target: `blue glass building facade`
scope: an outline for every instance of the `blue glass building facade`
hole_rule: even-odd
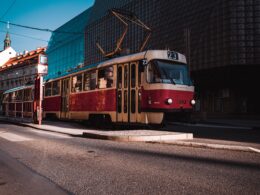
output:
[[[53,79],[70,73],[75,67],[80,65],[84,63],[84,33],[85,27],[90,18],[91,8],[89,8],[54,31],[50,39],[47,50],[49,70],[48,69],[48,74],[44,79]]]
[[[106,52],[110,52],[114,49],[117,41],[123,30],[121,22],[109,13],[110,8],[117,8],[134,13],[148,26],[152,29],[152,35],[145,49],[169,49],[184,53],[188,58],[192,77],[195,83],[197,98],[200,102],[197,110],[204,113],[251,114],[260,113],[260,104],[257,104],[260,96],[255,94],[255,90],[258,86],[258,76],[260,69],[260,43],[259,39],[260,25],[260,0],[218,0],[214,1],[202,0],[159,0],[95,0],[95,5],[57,29],[52,36],[47,51],[49,63],[49,73],[46,79],[50,79],[71,73],[81,64],[89,66],[106,59],[96,46],[97,40]],[[145,32],[133,23],[129,23],[128,32],[122,45],[123,51],[137,52]]]

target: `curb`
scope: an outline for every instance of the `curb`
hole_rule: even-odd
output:
[[[97,134],[95,133],[83,132],[83,137],[91,138],[96,139],[110,140],[114,141],[127,142],[155,142],[170,141],[174,141],[188,139],[188,140],[193,139],[193,134],[189,133],[182,134],[184,133],[172,135],[173,134],[152,135],[125,135],[121,136],[111,135]]]
[[[28,127],[38,130],[49,132],[58,133],[71,136],[73,137],[82,135],[83,134],[74,134],[58,131],[50,130],[42,128],[29,125],[23,123],[19,125],[23,126]]]
[[[73,134],[72,134],[64,132],[57,131],[51,130],[46,129],[34,126],[35,125],[31,125],[24,123],[22,123],[18,121],[10,120],[6,120],[0,119],[0,121],[7,122],[11,124],[12,124],[24,127],[28,127],[38,130],[40,130],[48,132],[58,133],[66,135],[72,136],[76,137],[75,136],[83,135],[81,134],[77,134],[79,135]]]
[[[260,154],[260,150],[259,149],[247,146],[230,145],[214,144],[201,143],[197,142],[198,143],[192,142],[179,141],[173,142],[169,142],[161,141],[163,142],[159,142],[160,143],[164,144],[180,146],[192,147],[201,148],[217,149],[222,150],[238,151],[243,152],[251,152]],[[158,143],[158,142],[150,142],[151,143]]]
[[[176,138],[176,141],[170,140],[164,140],[160,139],[159,141],[152,138],[156,136],[119,136],[105,135],[92,133],[84,132],[82,134],[83,137],[95,139],[107,140],[125,142],[139,142],[154,143],[158,143],[172,145],[189,147],[204,148],[214,149],[225,150],[234,151],[247,152],[251,152],[260,154],[260,150],[259,149],[247,146],[228,145],[216,144],[209,144],[205,143],[182,141],[178,141]],[[64,134],[72,136],[76,136],[73,134],[63,132],[59,132],[45,129],[29,125],[24,123],[20,123],[15,121],[12,121],[8,120],[8,121],[0,119],[0,121],[9,122],[13,124],[16,124],[20,126],[24,126],[40,130],[45,131]],[[188,139],[193,139],[189,137],[190,136],[189,134],[187,140]],[[140,137],[144,137],[141,140]]]

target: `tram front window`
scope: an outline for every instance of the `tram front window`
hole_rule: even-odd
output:
[[[149,83],[167,83],[172,84],[187,85],[191,85],[191,81],[189,77],[188,70],[188,68],[186,64],[182,64],[170,61],[156,60],[152,60],[148,65],[148,70],[147,79]]]

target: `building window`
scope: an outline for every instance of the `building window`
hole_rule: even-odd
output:
[[[103,69],[99,70],[98,75],[98,80],[99,84],[98,85],[100,89],[109,88],[111,88],[113,85],[113,66],[108,66],[110,67],[107,67]]]
[[[78,74],[80,75],[73,76],[72,79],[72,90],[71,88],[72,92],[78,92],[82,91],[82,74]]]

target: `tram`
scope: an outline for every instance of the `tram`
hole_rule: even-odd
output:
[[[128,124],[162,124],[165,119],[180,116],[189,116],[192,112],[195,103],[194,94],[194,86],[189,75],[189,70],[185,56],[175,51],[163,50],[148,50],[146,51],[107,60],[98,64],[85,66],[68,74],[51,80],[47,80],[44,85],[43,118],[56,118],[64,120],[87,120],[100,123],[104,122],[108,122]]]
[[[14,88],[8,90],[3,93],[3,112],[4,116],[11,118],[21,118],[31,120],[35,117],[34,114],[34,86],[32,85],[25,85],[27,86],[23,86]]]

